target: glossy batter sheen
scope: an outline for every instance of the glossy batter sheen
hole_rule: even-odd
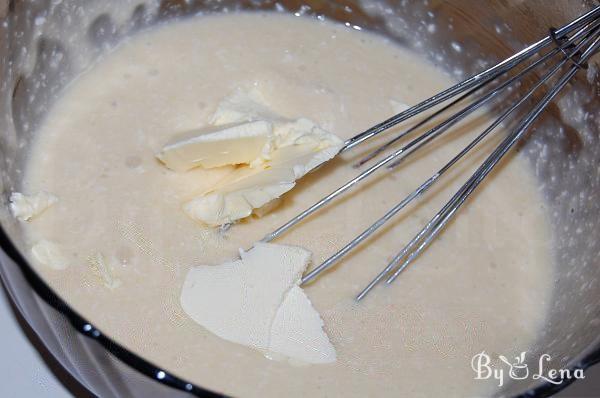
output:
[[[180,308],[179,297],[185,275],[194,264],[219,264],[236,257],[239,247],[245,248],[356,174],[350,163],[368,149],[363,147],[343,155],[301,180],[272,214],[235,225],[225,235],[188,219],[181,206],[230,172],[231,168],[174,173],[158,163],[154,155],[176,133],[205,126],[221,100],[237,89],[259,89],[276,112],[291,119],[306,117],[345,139],[392,115],[398,102],[412,104],[452,84],[449,78],[416,55],[371,34],[309,19],[267,14],[202,17],[162,27],[131,39],[78,79],[55,105],[34,144],[22,192],[48,191],[60,200],[25,226],[30,246],[43,239],[57,243],[71,263],[65,271],[38,266],[39,271],[64,298],[106,333],[153,362],[206,388],[239,396],[261,397],[352,396],[484,396],[494,393],[494,381],[475,381],[470,358],[483,350],[508,357],[528,349],[543,324],[552,281],[549,241],[540,195],[523,159],[514,155],[494,173],[430,249],[390,287],[379,287],[357,307],[352,299],[445,202],[485,153],[480,151],[461,164],[415,206],[411,206],[372,239],[305,290],[325,321],[325,329],[336,349],[338,361],[334,364],[307,366],[265,358],[260,352],[220,339],[189,319]],[[420,184],[468,142],[487,119],[485,115],[472,120],[391,172],[382,172],[276,241],[311,248],[315,263],[324,260]],[[108,289],[96,268],[101,259],[109,266],[113,281]],[[219,303],[198,303],[219,310]]]

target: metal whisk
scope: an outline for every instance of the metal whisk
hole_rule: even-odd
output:
[[[501,142],[446,204],[427,224],[357,296],[357,300],[364,298],[372,288],[385,278],[389,285],[420,255],[455,215],[467,199],[515,144],[521,140],[531,125],[578,71],[587,68],[587,62],[600,48],[600,5],[559,29],[550,29],[549,34],[540,40],[492,67],[449,88],[348,140],[340,153],[350,150],[396,125],[439,105],[439,109],[414,126],[391,139],[364,158],[356,166],[361,167],[425,124],[452,112],[451,116],[382,159],[262,239],[263,243],[272,241],[306,218],[385,166],[389,169],[396,167],[408,156],[414,153],[445,133],[453,126],[500,94],[507,93],[509,88],[535,70],[542,74],[533,86],[499,115],[497,119],[438,171],[349,243],[303,277],[302,284],[308,283],[335,264],[404,208],[434,185],[442,176],[502,123],[511,117],[516,118],[535,93],[543,87],[547,87],[545,95],[518,122],[516,126]]]

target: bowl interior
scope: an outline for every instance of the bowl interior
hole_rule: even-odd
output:
[[[242,10],[283,10],[297,15],[320,16],[377,32],[418,51],[459,79],[466,77],[524,47],[547,33],[548,27],[561,25],[592,7],[591,1],[572,2],[535,0],[526,2],[516,1],[481,2],[473,0],[413,2],[388,0],[358,1],[349,0],[213,1],[156,0],[85,2],[74,0],[28,2],[0,1],[0,148],[2,203],[0,207],[0,224],[18,247],[23,247],[19,226],[10,215],[7,207],[9,194],[18,188],[28,145],[40,122],[64,87],[99,56],[133,32],[178,18],[206,13]],[[554,360],[549,366],[563,368],[591,359],[590,354],[599,347],[600,309],[600,201],[596,200],[600,190],[599,158],[600,82],[596,57],[587,73],[580,73],[575,82],[552,105],[535,127],[520,149],[529,159],[545,195],[547,214],[553,226],[553,245],[558,271],[549,320],[535,348],[537,354],[548,353]],[[504,393],[514,395],[536,386],[540,381],[524,380],[508,385]],[[460,53],[452,50],[452,42],[460,43],[463,49]]]

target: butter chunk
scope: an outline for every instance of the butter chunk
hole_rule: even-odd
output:
[[[192,131],[184,134],[167,144],[157,156],[166,166],[173,170],[183,172],[199,166],[208,169],[227,165],[248,164],[265,154],[269,154],[269,145],[273,138],[273,127],[271,123],[266,121],[253,121],[249,122],[236,123],[219,126],[211,126],[207,128]]]
[[[262,218],[268,215],[276,210],[282,204],[283,200],[279,198],[278,198],[257,209],[254,209],[253,213],[256,217],[261,218]]]
[[[310,260],[312,254],[303,248],[271,244],[257,243],[254,248],[246,252],[242,251],[240,260],[216,266],[198,266],[189,271],[183,286],[181,297],[182,308],[196,322],[211,332],[224,339],[256,349],[268,354],[275,353],[307,363],[327,363],[336,361],[335,351],[323,329],[323,322],[305,294],[299,286],[300,279]]]
[[[274,121],[281,118],[270,110],[266,103],[266,101],[258,89],[244,90],[239,89],[230,96],[222,100],[218,106],[215,113],[210,120],[210,124],[219,126],[234,123],[240,123],[259,120],[269,120]]]
[[[32,247],[32,254],[35,260],[36,260],[41,264],[55,270],[65,270],[68,266],[68,262],[61,249],[56,243],[46,240],[41,240]]]
[[[255,89],[248,91],[238,91],[221,101],[210,122],[212,126],[204,129],[190,132],[168,144],[157,156],[168,167],[177,171],[186,171],[195,167],[211,168],[229,165],[237,166],[233,172],[215,186],[184,204],[183,209],[189,217],[210,226],[223,226],[248,217],[254,213],[265,214],[261,209],[270,209],[269,204],[295,187],[296,181],[321,164],[336,156],[343,146],[343,141],[333,134],[324,130],[307,118],[291,120],[275,114],[270,110],[260,92]]]
[[[242,167],[237,169],[211,190],[185,204],[184,211],[193,219],[211,226],[217,226],[233,222],[250,216],[254,211],[277,199],[295,187],[296,181],[318,166],[334,157],[343,146],[343,142],[336,136],[321,129],[308,119],[300,119],[293,122],[277,123],[275,129],[274,149],[267,158],[261,162],[254,162],[251,167]]]
[[[27,195],[17,192],[12,193],[10,197],[10,208],[14,217],[22,221],[29,221],[44,212],[48,208],[58,201],[57,197],[47,192],[42,191],[34,195]]]
[[[260,173],[253,174],[245,179],[232,183],[227,189],[209,193],[194,199],[184,205],[184,211],[191,218],[210,226],[221,226],[251,216],[254,210],[261,208],[290,190],[296,185],[290,176],[290,169],[270,169]]]

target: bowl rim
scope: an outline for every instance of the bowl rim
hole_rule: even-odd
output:
[[[120,344],[94,326],[76,311],[50,287],[32,267],[17,248],[6,232],[2,225],[0,225],[0,247],[4,252],[18,267],[25,279],[33,289],[38,296],[67,319],[76,332],[97,342],[114,357],[134,370],[157,382],[169,387],[200,397],[212,397],[219,398],[228,396],[210,390],[185,380],[149,361]],[[559,384],[554,384],[546,381],[515,396],[515,398],[550,397],[575,382],[575,378],[563,378]],[[578,369],[585,370],[594,365],[600,363],[600,347],[595,347],[579,361],[569,368],[572,372]],[[31,326],[28,316],[17,306],[21,313]],[[10,295],[12,300],[17,301]],[[0,266],[4,266],[2,261]]]
[[[76,311],[50,287],[32,267],[17,248],[6,232],[4,227],[0,225],[0,247],[4,252],[18,267],[27,282],[41,299],[67,319],[76,332],[95,341],[116,358],[134,370],[146,376],[154,381],[175,389],[200,397],[225,397],[225,395],[212,391],[185,380],[149,361],[125,347],[94,326]],[[28,316],[21,309],[19,305],[17,307],[30,326],[32,326]],[[18,303],[18,300],[9,294],[12,300]],[[5,267],[4,262],[0,262],[0,266]]]

